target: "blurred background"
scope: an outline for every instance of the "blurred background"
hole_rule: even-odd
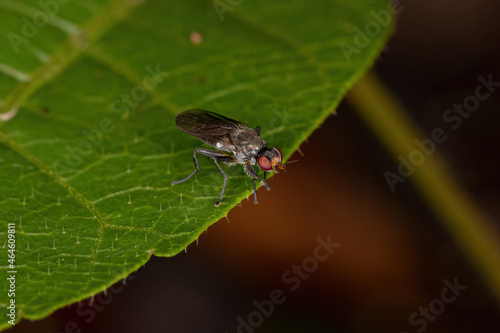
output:
[[[500,332],[500,311],[492,293],[436,217],[422,200],[410,181],[398,185],[394,194],[390,190],[382,173],[397,170],[397,164],[347,103],[343,102],[338,109],[309,139],[291,159],[298,161],[270,180],[271,192],[259,189],[259,205],[245,200],[225,218],[214,225],[183,253],[171,258],[153,258],[123,283],[94,298],[58,311],[48,318],[34,322],[23,321],[9,332],[398,332]],[[373,68],[426,135],[441,125],[444,111],[473,93],[480,75],[500,82],[500,27],[498,20],[500,2],[492,0],[404,1],[404,10],[398,15],[395,34]],[[438,148],[458,181],[473,202],[491,223],[499,227],[500,152],[500,91],[494,93]],[[318,267],[311,265],[319,238],[341,244],[323,261],[315,261]],[[268,317],[258,310],[254,302],[268,305],[275,289],[281,290],[280,304],[276,304]],[[450,303],[443,302],[443,296],[452,297],[444,280],[464,286]],[[305,260],[310,273],[287,273],[295,282],[284,279],[282,275]]]

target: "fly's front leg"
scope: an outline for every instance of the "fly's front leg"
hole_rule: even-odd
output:
[[[268,172],[264,171],[264,183],[266,187],[267,191],[270,191],[271,189],[267,182],[266,176],[267,178],[267,173]]]
[[[254,202],[254,204],[258,204],[258,202],[256,192],[256,183],[258,179],[258,175],[257,174],[250,163],[247,163],[245,166],[245,170],[246,170],[248,174],[254,178],[253,183]]]

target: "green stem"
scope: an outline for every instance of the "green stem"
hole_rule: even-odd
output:
[[[436,151],[425,159],[424,163],[415,167],[414,173],[408,177],[413,182],[423,199],[441,221],[492,290],[500,305],[500,253],[498,232],[475,207],[473,203],[459,187],[445,164],[437,152],[440,144],[436,143]],[[425,137],[387,89],[373,73],[369,73],[353,87],[347,98],[358,114],[382,142],[395,159],[400,155],[407,159],[410,153],[419,148],[414,144],[415,139],[421,139]]]

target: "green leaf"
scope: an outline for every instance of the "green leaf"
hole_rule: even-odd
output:
[[[98,293],[142,266],[153,255],[172,256],[184,249],[212,224],[226,215],[233,206],[251,194],[252,182],[239,167],[225,168],[230,178],[221,207],[213,207],[222,187],[222,178],[212,161],[201,158],[199,173],[189,181],[171,187],[171,181],[186,177],[194,168],[192,159],[193,149],[202,146],[198,140],[178,130],[173,122],[177,113],[190,108],[200,108],[214,111],[261,129],[261,134],[270,146],[280,147],[286,158],[330,115],[348,89],[376,58],[390,32],[391,18],[385,2],[380,0],[334,1],[233,1],[231,5],[223,1],[150,1],[132,0],[110,1],[18,1],[0,0],[2,19],[0,23],[0,99],[3,112],[17,113],[13,118],[0,124],[0,170],[3,177],[0,186],[0,266],[3,281],[0,299],[3,308],[0,327],[7,327],[6,306],[10,303],[8,277],[8,223],[15,223],[15,292],[16,318],[42,318],[58,308]],[[373,13],[386,13],[385,21]]]

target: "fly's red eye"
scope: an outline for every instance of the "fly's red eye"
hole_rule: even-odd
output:
[[[278,152],[280,160],[281,163],[282,160],[282,155],[281,151],[277,148],[275,147],[274,149]]]
[[[267,157],[263,156],[262,156],[257,159],[257,163],[260,168],[265,171],[269,171],[272,170],[272,165],[270,161]]]

